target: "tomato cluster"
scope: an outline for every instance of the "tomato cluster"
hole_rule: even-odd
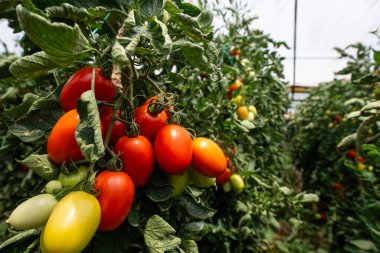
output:
[[[111,104],[116,94],[111,81],[103,75],[100,68],[95,68],[95,98],[108,103],[98,107],[100,119],[99,127],[102,132],[102,137],[108,139],[109,151],[110,155],[122,162],[121,172],[115,168],[103,169],[97,174],[93,170],[96,165],[92,163],[89,167],[82,165],[77,168],[77,164],[87,163],[79,145],[76,138],[76,129],[81,120],[78,113],[76,105],[82,93],[91,88],[92,69],[86,67],[76,72],[63,87],[61,95],[61,105],[66,112],[55,124],[48,138],[47,145],[47,156],[55,164],[61,167],[61,172],[56,179],[48,182],[44,193],[31,198],[20,205],[13,211],[7,222],[16,229],[20,230],[43,227],[40,242],[42,252],[79,252],[83,250],[97,231],[108,231],[116,229],[125,221],[132,207],[136,189],[147,184],[153,174],[155,167],[167,175],[168,182],[173,188],[173,197],[180,195],[190,183],[203,187],[209,187],[218,184],[230,183],[235,192],[240,193],[244,188],[244,182],[240,175],[231,173],[224,153],[217,143],[205,137],[193,138],[185,127],[168,122],[175,108],[156,96],[152,97],[136,108],[130,108],[131,112],[123,114],[118,104]],[[133,115],[130,123],[123,115]],[[25,214],[31,212],[32,220],[25,218]],[[68,173],[69,168],[74,169],[74,173]],[[132,131],[128,129],[139,129],[138,133]]]
[[[251,122],[257,117],[257,110],[255,106],[253,105],[248,105],[248,106],[243,104],[244,100],[243,96],[239,94],[239,95],[233,97],[233,94],[238,90],[242,89],[243,85],[243,83],[240,79],[236,79],[235,83],[234,83],[230,86],[227,94],[227,98],[232,102],[236,104],[237,108],[236,113],[239,120],[247,120]]]

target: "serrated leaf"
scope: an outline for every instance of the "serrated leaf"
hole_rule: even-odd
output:
[[[165,3],[164,9],[170,13],[170,14],[174,15],[183,11],[172,1],[171,0],[167,0]]]
[[[44,74],[53,69],[54,69],[60,66],[54,62],[49,55],[42,51],[36,53],[32,55],[25,56],[16,60],[10,65],[9,69],[12,74],[16,77],[21,78],[31,78],[39,75]]]
[[[30,112],[34,110],[43,109],[55,108],[59,108],[60,106],[59,102],[56,100],[48,98],[42,97],[42,98],[35,94],[31,93],[28,93],[24,95],[23,101],[22,103],[18,105],[4,110],[13,117],[18,118],[25,115]]]
[[[204,11],[197,17],[197,21],[199,25],[202,29],[209,27],[212,23],[213,19],[213,16],[211,12],[207,11]]]
[[[36,236],[41,232],[37,229],[30,229],[32,230],[27,230],[19,233],[10,238],[4,242],[0,245],[0,251],[4,250],[4,248],[13,244],[17,244],[19,242],[34,236]],[[4,252],[6,252],[5,250]]]
[[[183,249],[185,253],[197,253],[199,252],[198,249],[196,242],[193,240],[183,240],[181,244],[181,248]]]
[[[378,110],[380,109],[380,101],[376,101],[371,103],[370,103],[363,107],[361,110],[363,112],[375,109]]]
[[[190,215],[195,218],[202,219],[206,219],[212,217],[216,212],[216,211],[197,202],[194,197],[189,194],[185,192],[180,196],[180,204],[184,206],[189,215]]]
[[[62,115],[62,109],[57,108],[55,109],[36,110],[31,112],[24,117],[8,126],[11,133],[19,138],[24,142],[33,142],[38,140],[46,136],[51,130],[55,124]]]
[[[354,146],[356,141],[357,135],[355,132],[354,134],[352,134],[343,138],[339,143],[337,146],[338,150],[343,150],[352,146]]]
[[[60,172],[60,168],[56,167],[56,166],[53,162],[49,160],[48,156],[45,154],[42,155],[34,154],[30,156],[21,161],[23,165],[24,164],[30,169],[38,175],[43,178],[47,180],[53,180],[57,178]]]
[[[136,28],[137,32],[138,33],[134,34],[126,48],[126,50],[127,54],[132,55],[136,54],[135,53],[136,48],[138,45],[140,41],[143,34],[146,33],[147,28],[146,26],[143,26]]]
[[[128,15],[124,22],[124,26],[129,27],[134,27],[136,25],[135,16],[134,10],[133,9],[129,11],[128,14]]]
[[[173,45],[170,35],[169,35],[167,26],[162,22],[155,17],[154,18],[150,24],[150,30],[149,28],[150,36],[150,41],[153,46],[157,52],[158,54],[170,53]]]
[[[372,241],[363,239],[362,240],[358,239],[360,240],[353,240],[349,241],[349,243],[356,246],[357,248],[368,251],[377,250],[377,248],[375,244]]]
[[[117,41],[116,41],[113,46],[112,49],[111,54],[114,61],[116,63],[120,65],[128,65],[130,62],[126,54],[126,51],[124,47]]]
[[[195,67],[199,68],[201,71],[205,71],[209,68],[209,64],[207,58],[204,53],[204,49],[200,46],[196,44],[192,43],[188,41],[186,41],[180,45],[181,49],[181,50],[186,59],[189,63]]]
[[[82,153],[87,160],[94,162],[104,155],[105,151],[105,148],[103,144],[102,134],[100,126],[100,119],[95,96],[93,90],[88,90],[82,94],[80,99],[77,104],[77,108],[80,118],[80,122],[77,126],[75,133],[75,137],[80,147]]]
[[[209,61],[209,62],[216,63],[218,60],[218,50],[213,42],[209,42],[211,43],[204,43],[205,52],[206,56]]]
[[[88,41],[81,31],[78,25],[72,27],[63,23],[53,23],[41,16],[37,14],[30,12],[20,5],[19,4],[16,8],[18,19],[21,27],[25,32],[34,44],[40,47],[49,56],[52,61],[61,66],[67,66],[71,64],[81,55],[89,51],[91,48]]]
[[[169,200],[172,196],[173,192],[173,190],[168,184],[167,186],[155,187],[149,187],[147,191],[146,192],[147,197],[151,199],[152,201],[157,202],[161,202]]]
[[[6,78],[12,76],[12,75],[9,69],[10,65],[15,62],[18,58],[18,57],[14,55],[9,55],[11,56],[1,56],[0,65],[0,79]]]
[[[181,242],[181,239],[175,236],[175,231],[167,222],[157,215],[154,215],[149,218],[144,233],[144,240],[147,247],[150,253],[163,253],[173,249],[178,248]]]
[[[196,6],[190,3],[181,3],[180,5],[179,3],[179,8],[183,10],[184,13],[190,16],[195,17],[199,15],[202,11]]]
[[[159,13],[160,13],[163,8],[163,0],[147,0],[149,1],[144,1],[139,10],[140,14],[147,19],[151,19],[151,18]]]

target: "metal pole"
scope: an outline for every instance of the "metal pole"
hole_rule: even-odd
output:
[[[297,23],[298,5],[298,0],[295,0],[294,18],[294,29],[293,54],[293,79],[292,96],[292,100],[294,100],[294,96],[295,92],[294,93],[296,82],[296,59],[297,53],[296,55],[297,41]]]

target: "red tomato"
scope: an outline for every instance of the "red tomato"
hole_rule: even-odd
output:
[[[60,102],[62,107],[66,112],[73,109],[77,109],[77,100],[80,99],[81,94],[86,91],[91,89],[92,67],[85,67],[75,72],[66,83],[63,88],[61,92]],[[97,66],[95,73],[95,93],[96,99],[101,101],[112,102],[115,95],[115,89],[112,83],[111,79],[106,78],[101,72],[101,68]]]
[[[105,231],[109,231],[115,229],[121,225],[128,215],[132,205],[134,197],[135,191],[134,183],[128,174],[124,172],[103,171],[103,172],[97,175],[96,180],[95,189],[100,191],[97,197],[101,208],[101,220],[99,225],[98,230]]]
[[[227,165],[224,153],[216,143],[211,140],[203,137],[199,137],[193,140],[193,150],[192,167],[200,173],[205,176],[210,177],[217,177],[224,173],[226,169]]]
[[[139,125],[140,129],[140,135],[147,137],[149,140],[153,142],[155,137],[157,133],[162,127],[166,125],[167,116],[165,112],[163,110],[162,112],[158,114],[154,114],[150,112],[149,113],[148,106],[150,105],[146,104],[148,105],[143,105],[137,108],[135,112],[135,120],[138,125]]]
[[[27,173],[29,170],[28,166],[24,165],[26,164],[22,164],[21,163],[20,168],[23,172]]]
[[[362,156],[358,156],[357,161],[361,163],[365,162],[364,161],[363,157]]]
[[[235,50],[233,54],[236,56],[240,55],[241,54],[241,50],[240,49],[236,49],[238,50]]]
[[[131,177],[133,181],[135,186],[138,187],[145,185],[151,177],[154,167],[154,154],[152,145],[146,137],[140,135],[132,138],[125,136],[120,138],[117,142],[115,146],[114,150],[116,154],[120,154],[120,157],[123,162],[123,170]]]
[[[225,172],[221,175],[216,178],[216,181],[218,185],[222,185],[230,180],[231,172],[232,171],[228,168],[226,168]]]
[[[228,99],[231,99],[232,97],[233,92],[244,84],[243,83],[240,79],[237,79],[234,84],[232,84],[229,88],[228,95]]]
[[[351,160],[355,160],[356,155],[356,151],[352,149],[350,149],[346,154],[347,158],[350,158]]]
[[[80,122],[79,114],[78,114],[76,108],[64,114],[57,122],[53,128],[49,136],[47,144],[47,149],[48,157],[55,163],[59,165],[73,161],[80,160],[84,158],[82,154],[79,146],[75,138],[76,125]]]
[[[156,159],[158,163],[162,170],[169,174],[178,174],[182,173],[188,169],[191,164],[192,156],[193,143],[190,135],[185,128],[178,125],[170,124],[160,129],[156,136],[154,143],[154,151]]]
[[[340,192],[341,191],[343,187],[341,183],[340,182],[336,182],[335,185],[334,189],[335,187],[335,191]]]
[[[116,120],[114,123],[109,141],[110,144],[113,145],[117,142],[118,139],[125,135],[126,126],[123,122]],[[112,119],[113,109],[110,107],[105,107],[101,109],[100,118],[104,127],[105,138],[110,126]],[[120,110],[118,110],[116,114],[117,117],[120,117]]]

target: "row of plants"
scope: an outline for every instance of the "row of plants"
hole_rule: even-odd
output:
[[[348,62],[347,66],[336,75],[350,75],[345,79],[337,79],[331,82],[323,84],[312,90],[308,98],[300,104],[295,113],[295,118],[291,123],[289,129],[293,158],[296,168],[302,172],[304,189],[314,192],[320,196],[320,202],[305,213],[310,222],[305,229],[309,235],[315,235],[314,246],[315,250],[323,250],[327,252],[377,252],[379,247],[379,241],[375,234],[379,231],[379,224],[376,220],[376,199],[378,199],[378,166],[373,160],[376,155],[372,148],[376,149],[378,127],[373,118],[369,121],[373,123],[368,129],[368,112],[377,113],[372,106],[378,98],[378,87],[374,74],[370,74],[378,67],[378,52],[361,44],[356,44],[343,49],[337,49],[342,58],[346,58]],[[364,136],[363,129],[372,133]],[[374,155],[373,159],[369,153]]]

